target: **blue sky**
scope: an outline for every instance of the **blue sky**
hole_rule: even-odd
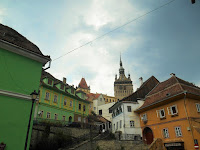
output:
[[[118,74],[119,64],[119,56],[121,52],[126,75],[130,72],[134,87],[134,91],[139,86],[139,82],[138,78],[141,77],[145,80],[154,75],[158,80],[163,81],[169,78],[172,72],[182,79],[192,82],[200,86],[200,73],[199,69],[200,59],[200,21],[199,17],[200,11],[200,1],[198,0],[192,5],[190,0],[175,0],[175,1],[160,9],[96,41],[53,62],[51,67],[48,71],[57,78],[62,80],[62,77],[66,77],[68,83],[77,86],[83,76],[91,87],[92,92],[98,92],[113,95],[113,85],[115,74]],[[0,23],[11,27],[16,30],[38,46],[45,55],[49,55],[54,59],[87,42],[159,6],[168,2],[167,0],[96,0],[75,0],[71,1],[63,0],[56,1],[50,0],[36,1],[24,0],[1,0],[0,5]]]

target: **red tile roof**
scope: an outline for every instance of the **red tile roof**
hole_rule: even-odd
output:
[[[164,99],[167,99],[167,97],[171,97],[183,92],[187,91],[187,92],[200,95],[200,88],[191,83],[190,83],[179,78],[174,75],[175,76],[173,76],[167,80],[158,84],[147,96],[144,103],[139,109],[143,109],[144,107],[148,107],[148,106],[158,102]]]
[[[98,98],[101,94],[88,93],[86,96],[88,97],[87,100],[94,100]]]
[[[89,88],[85,80],[85,78],[82,78],[78,86],[81,88],[86,89],[88,89]]]

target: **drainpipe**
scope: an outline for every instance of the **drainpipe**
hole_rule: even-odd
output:
[[[194,143],[194,137],[191,124],[189,119],[188,114],[186,107],[186,92],[188,91],[185,91],[184,94],[185,94],[184,97],[184,106],[186,114],[186,115],[189,125],[190,128],[193,141]]]

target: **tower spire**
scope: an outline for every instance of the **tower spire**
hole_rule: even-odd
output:
[[[121,55],[121,51],[120,54],[120,67],[122,67]]]

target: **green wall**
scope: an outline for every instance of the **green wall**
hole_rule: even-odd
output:
[[[2,90],[29,95],[35,90],[38,91],[42,68],[42,64],[33,60],[19,55],[6,50],[0,49],[0,72],[1,70],[0,79],[0,90]],[[0,127],[0,142],[4,142],[6,145],[6,150],[20,150],[24,149],[25,142],[28,125],[29,118],[32,102],[33,101],[21,99],[8,96],[4,96],[0,95],[0,116],[1,120]],[[28,148],[29,150],[30,138],[32,130],[32,121],[29,134]],[[34,110],[33,113],[34,116]],[[33,120],[33,115],[32,118]]]

